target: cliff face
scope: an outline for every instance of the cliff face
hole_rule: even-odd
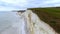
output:
[[[24,13],[20,13],[22,12],[18,13],[24,17],[26,22],[25,22],[27,27],[26,28],[26,34],[57,34],[48,24],[44,22],[40,19],[39,18],[37,15],[30,10],[26,10]]]
[[[52,7],[50,8],[29,8],[27,9],[31,10],[39,16],[39,18],[51,26],[56,32],[60,33],[60,8],[56,8]]]

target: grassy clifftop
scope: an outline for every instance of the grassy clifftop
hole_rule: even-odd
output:
[[[54,8],[50,7],[52,8],[27,8],[31,10],[39,16],[41,20],[42,20],[47,23],[52,27],[59,33],[60,33],[60,8],[58,7],[52,7]]]

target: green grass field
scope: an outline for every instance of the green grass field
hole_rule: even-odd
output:
[[[41,20],[42,20],[47,23],[56,30],[56,32],[60,33],[60,8],[58,7],[52,7],[54,8],[50,7],[52,8],[28,8],[28,11],[30,9],[31,10],[39,16]]]

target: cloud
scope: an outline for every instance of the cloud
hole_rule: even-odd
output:
[[[60,6],[60,0],[32,0],[34,1],[30,0],[29,3],[31,5],[27,5],[31,8],[32,7],[49,7]]]
[[[9,11],[7,10],[13,10],[22,9],[26,9],[27,1],[25,0],[0,0],[0,11],[5,11],[3,10],[7,11],[5,10]]]
[[[14,10],[14,9],[16,10],[20,9],[24,9],[36,7],[49,7],[60,6],[60,0],[0,0],[0,11],[7,10]]]
[[[41,5],[39,6],[44,7],[55,7],[60,6],[60,0],[49,0],[51,1],[46,1]]]
[[[2,0],[3,2],[14,5],[23,6],[27,4],[27,1],[25,0]]]

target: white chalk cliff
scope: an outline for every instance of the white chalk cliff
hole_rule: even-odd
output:
[[[48,24],[39,19],[39,17],[34,13],[30,10],[26,10],[26,12],[22,13],[19,14],[22,15],[25,19],[26,23],[25,21],[27,27],[26,32],[26,34],[57,34]]]

